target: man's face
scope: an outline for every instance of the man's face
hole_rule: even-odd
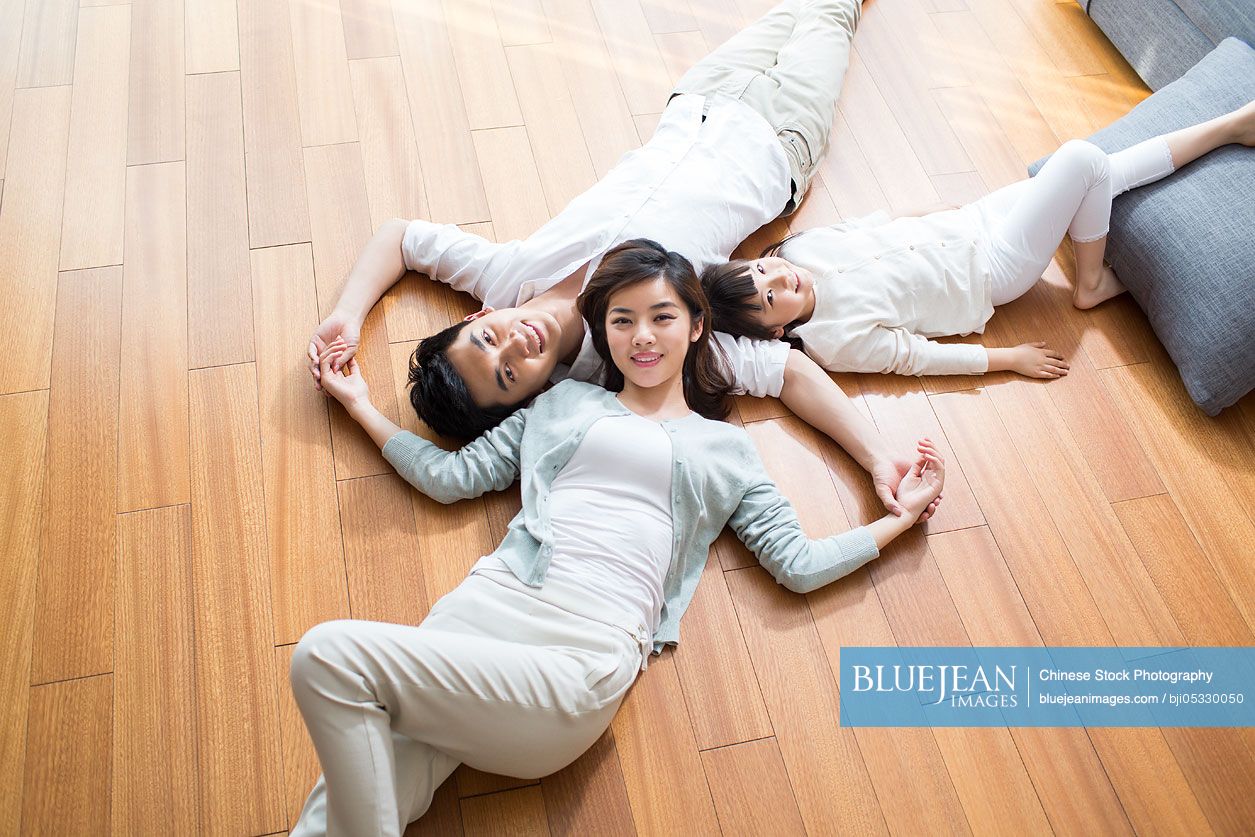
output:
[[[519,403],[542,391],[557,363],[562,329],[554,317],[546,312],[526,308],[486,309],[466,318],[468,323],[447,350],[447,358],[464,380],[475,403],[481,407],[507,406]]]

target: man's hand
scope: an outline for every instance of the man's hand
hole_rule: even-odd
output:
[[[356,360],[352,359],[345,361],[342,356],[347,350],[347,344],[342,339],[338,339],[320,353],[317,360],[322,384],[320,388],[340,402],[350,412],[357,406],[369,403],[369,395],[368,386]]]
[[[343,344],[342,350],[338,351],[332,363],[331,370],[337,372],[346,364],[353,359],[359,346],[361,324],[357,319],[335,310],[318,327],[312,335],[307,351],[310,359],[309,368],[317,389],[323,390],[321,380],[323,372],[320,367],[319,359],[335,341],[340,340]]]

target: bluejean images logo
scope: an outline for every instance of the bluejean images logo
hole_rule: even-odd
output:
[[[842,647],[840,658],[840,723],[844,726],[1061,726],[1100,727],[1255,726],[1255,648],[1072,647]]]
[[[991,672],[983,665],[908,665],[894,664],[890,666],[880,665],[853,665],[854,692],[912,692],[936,698],[924,704],[936,706],[948,701],[951,706],[976,708],[994,706],[1001,708],[1017,706],[1016,682],[1017,670],[1015,665],[1006,666],[994,665]]]

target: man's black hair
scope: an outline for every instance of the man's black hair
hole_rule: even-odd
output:
[[[462,441],[470,441],[499,424],[523,404],[484,408],[475,403],[463,378],[448,359],[447,350],[468,323],[464,320],[420,341],[409,361],[410,401],[419,418],[439,434]]]

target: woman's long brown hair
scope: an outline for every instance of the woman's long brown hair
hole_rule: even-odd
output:
[[[621,392],[625,382],[624,374],[613,362],[608,345],[605,320],[611,296],[619,290],[660,277],[674,290],[688,309],[694,325],[701,323],[703,329],[697,340],[690,344],[683,365],[683,386],[685,399],[690,409],[709,419],[721,420],[726,418],[730,410],[729,396],[734,392],[728,364],[711,341],[709,305],[692,264],[683,256],[647,239],[633,239],[625,242],[608,251],[577,300],[578,309],[589,328],[593,343],[603,362],[606,389]]]

